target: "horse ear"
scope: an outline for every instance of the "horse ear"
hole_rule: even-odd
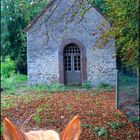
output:
[[[8,118],[4,118],[3,123],[3,129],[4,127],[3,131],[3,135],[5,140],[24,140],[24,136],[25,137],[23,132],[19,131],[21,130],[17,128]]]
[[[80,120],[79,120],[78,116],[75,116],[67,125],[65,129],[64,129],[60,135],[61,140],[78,140],[79,137],[81,132],[80,124]]]

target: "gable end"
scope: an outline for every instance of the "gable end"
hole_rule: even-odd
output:
[[[51,0],[43,10],[34,18],[31,22],[24,30],[26,32],[32,27],[35,22],[36,24],[36,22],[48,9],[50,7],[54,4],[54,2],[58,1],[56,0]],[[105,15],[102,14],[102,13],[95,5],[91,4],[92,3],[88,0],[87,1],[99,14],[109,23],[107,20],[107,17],[106,19]],[[61,1],[62,1],[63,0],[61,0]]]

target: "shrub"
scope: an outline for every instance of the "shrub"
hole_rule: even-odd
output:
[[[97,89],[98,91],[107,90],[107,91],[111,90],[111,85],[107,83],[99,82],[97,85]]]
[[[83,88],[87,89],[88,90],[92,88],[91,84],[89,84],[91,83],[87,81],[82,84]]]
[[[110,84],[107,84],[105,88],[107,90],[105,91],[110,91],[111,89],[111,88]]]
[[[15,65],[14,61],[11,60],[9,56],[8,55],[2,63],[1,61],[1,75],[3,78],[7,78],[11,76],[11,75],[15,73]]]

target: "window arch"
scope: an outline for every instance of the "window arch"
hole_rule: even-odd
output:
[[[68,39],[63,40],[59,47],[59,82],[62,84],[66,83],[65,82],[65,76],[64,71],[65,73],[64,68],[64,59],[65,47],[68,48],[66,47],[70,44],[74,44],[78,47],[81,54],[81,69],[82,83],[86,81],[87,79],[87,65],[86,54],[86,50],[84,44],[79,41],[76,39],[72,38],[68,38]],[[75,49],[72,51],[76,51]]]

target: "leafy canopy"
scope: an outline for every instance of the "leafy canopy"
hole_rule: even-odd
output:
[[[18,71],[22,73],[26,73],[27,71],[26,66],[27,68],[26,51],[26,35],[24,31],[24,29],[39,11],[46,5],[47,5],[47,0],[5,0],[1,0],[1,42],[2,60],[8,55],[12,58],[11,59],[15,61],[16,65],[16,71]]]

